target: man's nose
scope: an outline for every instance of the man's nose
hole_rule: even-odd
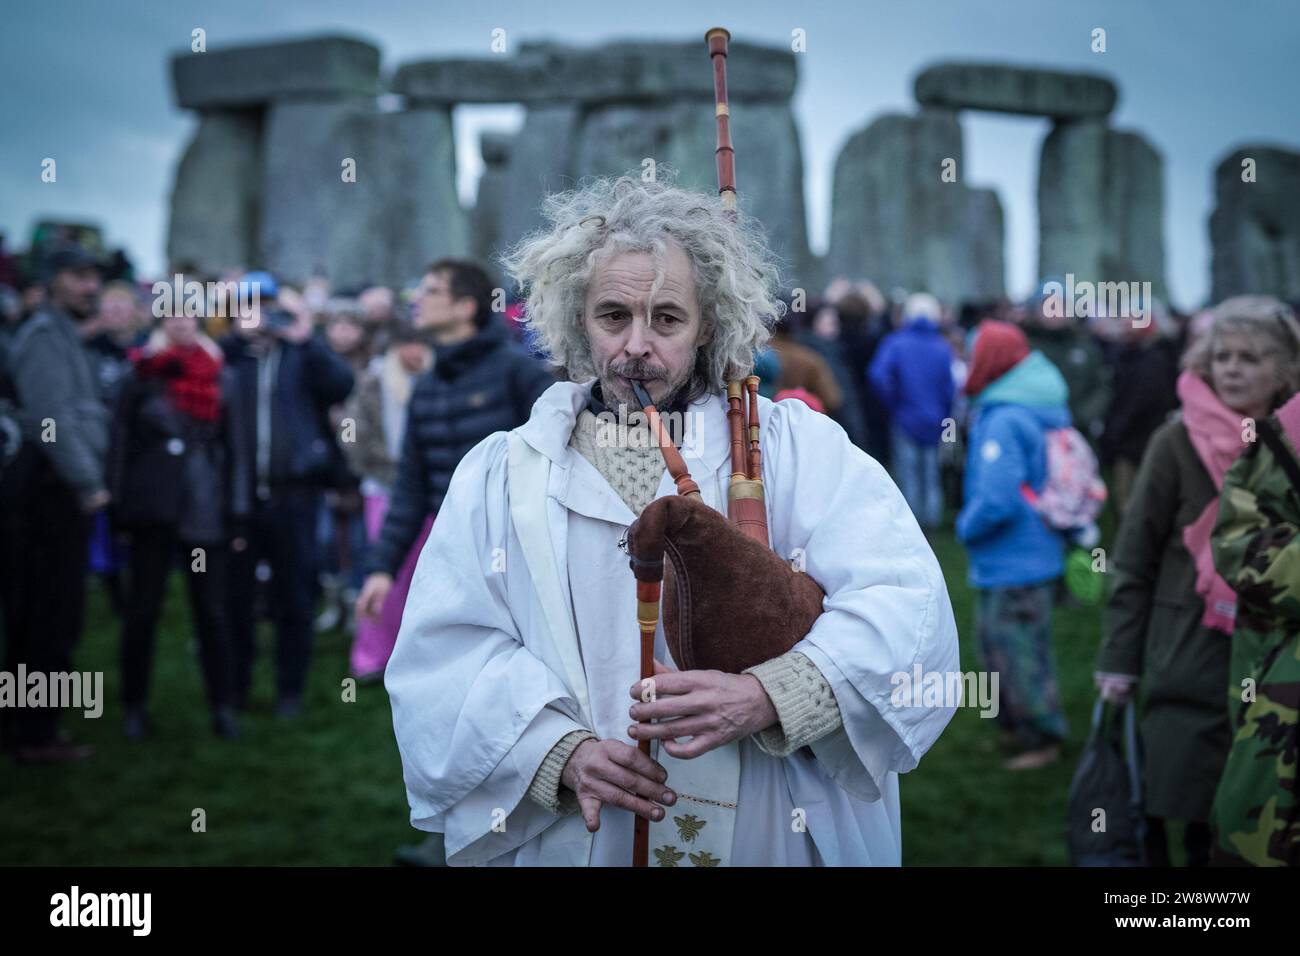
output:
[[[624,351],[633,356],[643,356],[649,354],[651,349],[650,334],[647,325],[643,319],[634,316],[632,320],[628,338],[624,346]]]

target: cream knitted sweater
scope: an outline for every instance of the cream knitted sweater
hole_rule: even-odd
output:
[[[842,718],[831,687],[814,663],[803,654],[792,651],[746,670],[758,679],[773,702],[779,722],[753,735],[758,747],[773,756],[784,757],[842,727]],[[604,425],[589,409],[581,410],[569,443],[595,467],[636,516],[654,499],[665,468],[663,458],[647,429]],[[529,788],[528,797],[556,814],[578,812],[576,794],[561,785],[562,770],[575,749],[586,739],[597,739],[589,730],[574,730],[560,739],[543,760]]]

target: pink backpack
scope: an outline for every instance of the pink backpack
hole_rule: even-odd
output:
[[[1063,532],[1086,526],[1095,521],[1103,509],[1108,494],[1106,486],[1100,477],[1096,458],[1084,437],[1073,427],[1051,429],[1046,432],[1047,478],[1041,491],[1036,493],[1027,483],[1021,486],[1022,495],[1050,527]]]

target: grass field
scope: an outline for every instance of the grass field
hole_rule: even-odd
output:
[[[106,710],[98,721],[72,716],[64,722],[77,739],[96,745],[96,756],[82,765],[32,768],[0,763],[0,865],[388,865],[395,847],[419,838],[410,828],[387,698],[381,685],[360,685],[355,702],[342,702],[341,681],[346,675],[347,640],[340,632],[319,636],[305,716],[283,722],[271,715],[271,660],[265,650],[259,663],[253,712],[243,717],[244,740],[233,744],[217,741],[211,734],[179,578],[174,575],[156,655],[152,705],[156,736],[146,744],[126,741],[121,734],[116,655],[118,626],[101,591],[93,586],[86,634],[77,656],[78,669],[105,671]],[[1015,773],[1002,770],[993,721],[980,719],[975,708],[963,708],[915,771],[902,777],[904,863],[911,865],[1064,865],[1064,809],[1069,778],[1086,733],[1100,613],[1097,608],[1057,607],[1054,636],[1061,692],[1071,728],[1065,759],[1050,769]],[[947,577],[961,635],[962,670],[978,670],[971,630],[973,610],[964,551],[947,532],[933,542]],[[203,810],[207,832],[194,832],[195,810]]]

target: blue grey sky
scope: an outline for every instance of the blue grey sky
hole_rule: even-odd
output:
[[[606,0],[483,0],[473,3],[426,0],[227,0],[40,0],[4,0],[0,34],[0,228],[20,246],[41,216],[75,217],[100,222],[110,245],[124,245],[145,276],[165,270],[166,207],[175,164],[197,121],[174,106],[168,72],[169,54],[188,47],[191,29],[204,27],[210,47],[321,32],[349,32],[380,46],[386,71],[407,60],[434,55],[488,55],[491,30],[504,27],[509,44],[542,37],[585,45],[615,38],[692,39],[719,23],[741,40],[787,45],[795,27],[807,31],[795,108],[804,151],[810,234],[815,252],[825,251],[833,160],[846,139],[883,112],[913,110],[912,81],[918,71],[940,59],[969,59],[1101,71],[1121,87],[1113,125],[1145,133],[1165,159],[1165,236],[1171,299],[1184,309],[1202,304],[1209,291],[1208,219],[1213,207],[1212,172],[1217,161],[1240,144],[1264,142],[1300,150],[1300,114],[1295,97],[1300,30],[1300,0],[789,0],[610,2]],[[1007,286],[1014,295],[1027,294],[1036,282],[1037,227],[1034,197],[1039,149],[1048,121],[969,113],[964,118],[967,183],[997,188],[1007,217]],[[482,128],[513,129],[523,116],[517,107],[480,107],[457,110],[461,196],[470,198],[479,169],[475,138]],[[58,183],[40,182],[41,159],[58,160]],[[1091,52],[1091,31],[1107,30],[1107,52]],[[738,144],[738,171],[743,189],[744,144]]]

